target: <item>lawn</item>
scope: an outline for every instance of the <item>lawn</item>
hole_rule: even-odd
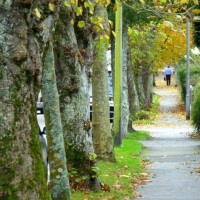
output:
[[[72,199],[75,200],[128,200],[132,198],[136,195],[135,189],[139,183],[146,179],[146,174],[143,172],[144,168],[144,163],[139,156],[142,150],[143,146],[139,140],[144,140],[149,137],[149,133],[146,131],[137,131],[129,134],[127,138],[123,139],[123,143],[122,147],[114,147],[116,162],[104,162],[102,161],[98,162],[99,177],[102,187],[102,191],[98,192],[84,191],[72,191]]]

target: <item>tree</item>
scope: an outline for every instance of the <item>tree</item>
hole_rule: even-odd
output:
[[[50,166],[50,181],[52,197],[53,200],[58,200],[62,199],[69,200],[70,198],[70,189],[67,169],[67,165],[64,145],[63,133],[60,114],[59,105],[59,100],[56,83],[55,70],[54,60],[53,47],[52,42],[48,42],[46,46],[46,50],[44,53],[43,79],[42,93],[44,100],[44,106],[45,122],[47,131],[48,147],[48,158]]]
[[[127,63],[128,55],[128,35],[128,26],[125,24],[123,27],[122,44],[123,61],[122,68],[122,102],[121,100],[122,106],[122,114],[121,112],[122,118],[122,124],[121,128],[122,138],[127,137],[128,133],[129,115],[130,114],[128,96],[128,73],[127,75],[128,69]]]
[[[152,77],[151,62],[152,54],[151,49],[153,38],[151,32],[151,26],[146,25],[136,25],[131,28],[130,26],[128,31],[129,35],[129,41],[130,57],[131,71],[132,75],[129,75],[129,79],[132,79],[132,83],[129,83],[130,89],[129,94],[135,95],[131,97],[130,97],[130,107],[132,111],[132,114],[140,109],[147,109],[151,106],[152,98],[151,100],[152,94],[152,86],[153,82]],[[131,102],[133,100],[136,102]],[[138,102],[139,99],[139,104]]]
[[[36,111],[36,102],[38,91],[41,85],[41,79],[43,64],[45,65],[43,73],[44,86],[43,90],[45,103],[45,110],[47,121],[51,123],[46,123],[50,138],[49,143],[49,149],[60,156],[64,151],[63,147],[62,132],[60,129],[61,125],[59,119],[59,106],[54,106],[59,100],[54,101],[56,96],[52,97],[55,93],[55,86],[53,88],[54,93],[49,92],[50,85],[56,86],[54,78],[52,83],[52,70],[54,71],[52,48],[49,41],[52,39],[52,31],[59,10],[60,2],[55,5],[48,1],[43,2],[35,1],[33,6],[29,1],[12,1],[0,3],[1,9],[1,21],[2,32],[0,40],[1,48],[1,80],[4,86],[0,89],[6,96],[1,98],[2,108],[6,109],[1,111],[1,130],[2,136],[0,153],[1,153],[0,196],[3,199],[29,199],[36,200],[49,198],[49,194],[46,181],[44,164],[42,159],[39,138],[39,128],[37,124]],[[53,162],[51,152],[49,158],[50,158],[52,178],[52,185],[53,190],[52,195],[52,199],[70,199],[69,187],[66,170],[66,163]],[[57,131],[56,137],[52,138],[52,126]],[[55,138],[61,141],[55,144]],[[4,37],[8,39],[6,43]],[[53,106],[48,107],[48,104]],[[48,95],[51,97],[49,100]]]
[[[134,109],[130,107],[129,103],[134,104],[137,104],[137,108],[133,108],[135,109],[133,110],[138,110],[138,106],[137,102],[134,103],[133,100],[138,98],[138,94],[137,96],[129,96],[131,95],[130,91],[135,88],[136,90],[136,86],[135,84],[136,80],[132,80],[131,77],[132,70],[128,71],[131,69],[130,62],[130,51],[131,50],[127,49],[128,43],[127,31],[128,27],[132,25],[133,24],[144,24],[149,22],[150,20],[146,17],[150,15],[149,11],[142,12],[138,12],[137,5],[140,5],[138,4],[132,4],[131,6],[122,1],[123,13],[122,19],[123,23],[123,32],[122,36],[123,40],[122,46],[123,44],[123,54],[121,59],[123,60],[122,65],[122,95],[121,102],[122,106],[121,115],[121,126],[120,128],[122,137],[126,136],[128,128],[130,126],[132,131],[132,124],[131,119],[127,119],[129,118],[129,108],[131,110]],[[115,38],[111,37],[111,48],[112,60],[111,67],[112,65],[113,74],[115,74],[114,64],[114,52],[115,48],[114,43],[114,39]],[[114,15],[113,11],[116,7],[112,8],[112,3],[109,7],[109,17],[114,23]],[[129,86],[133,88],[130,90],[128,90]],[[134,91],[135,95],[138,91]],[[113,77],[115,81],[115,75]],[[113,83],[114,87],[116,86]],[[115,113],[117,112],[115,109]],[[119,82],[118,79],[117,82]]]
[[[117,1],[116,2],[117,8],[116,12],[115,21],[115,30],[116,34],[115,43],[115,72],[114,70],[115,73],[114,78],[115,76],[114,83],[114,108],[115,112],[114,117],[114,125],[113,130],[114,128],[115,141],[115,145],[120,146],[122,145],[122,141],[121,124],[121,99],[121,94],[122,86],[121,88],[122,80],[122,35],[122,3]]]
[[[132,115],[140,110],[140,106],[138,93],[136,85],[135,73],[134,75],[133,70],[132,68],[130,54],[131,48],[128,48],[127,57],[128,57],[127,62],[127,74],[128,90],[128,94],[129,106],[129,110]],[[129,119],[129,130],[132,130],[132,120],[130,116]]]
[[[37,94],[41,78],[42,60],[40,52],[43,46],[39,41],[37,35],[38,19],[34,12],[35,7],[30,5],[32,4],[27,1],[1,1],[0,6],[0,25],[1,29],[0,40],[0,89],[1,93],[0,98],[0,158],[0,199],[19,199],[24,200],[29,199],[36,200],[41,199],[48,200],[48,193],[45,175],[44,163],[43,162],[40,150],[39,135],[39,128],[37,124],[36,111],[36,104]],[[39,1],[35,1],[36,5]]]
[[[62,120],[64,136],[65,146],[68,163],[68,168],[70,176],[70,181],[71,187],[76,186],[79,184],[83,187],[90,188],[96,190],[100,189],[98,178],[96,171],[96,160],[94,152],[89,114],[90,109],[89,94],[89,84],[91,76],[91,67],[93,59],[93,45],[92,34],[90,30],[90,26],[88,17],[89,13],[88,9],[83,9],[82,15],[77,15],[75,11],[78,9],[76,4],[67,4],[66,0],[66,6],[61,7],[59,19],[56,28],[54,51],[57,81],[60,103],[61,120]],[[79,7],[84,8],[84,7],[80,2]],[[81,181],[76,182],[77,178]]]
[[[181,57],[185,55],[186,53],[186,45],[185,30],[186,32],[185,24],[182,20],[181,22],[176,16],[172,15],[172,17],[168,16],[168,21],[164,20],[163,20],[157,25],[156,30],[156,36],[152,46],[152,50],[153,57],[157,57],[156,62],[152,59],[153,66],[153,70],[156,71],[161,68],[162,68],[167,64],[171,63],[175,63],[179,61]],[[173,23],[169,22],[173,20]],[[177,44],[177,40],[179,41]]]
[[[106,8],[101,5],[96,5],[95,8],[94,17],[100,21],[95,22],[94,27],[94,32],[96,37],[94,39],[94,56],[92,82],[92,125],[93,137],[95,152],[97,154],[97,158],[103,160],[112,161],[114,160],[113,143],[113,138],[111,134],[110,123],[109,109],[108,78],[108,73],[106,57],[106,51],[108,47],[109,31],[109,27]]]

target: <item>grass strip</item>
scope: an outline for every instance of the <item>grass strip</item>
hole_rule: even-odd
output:
[[[114,150],[115,152],[116,162],[107,162],[99,161],[97,165],[99,169],[99,179],[102,185],[102,191],[98,192],[86,191],[72,191],[72,199],[75,200],[128,200],[134,197],[134,190],[138,183],[137,183],[140,178],[144,178],[143,175],[144,175],[143,170],[144,169],[143,162],[139,156],[143,148],[143,144],[137,140],[144,140],[150,137],[148,131],[135,131],[137,132],[129,133],[127,138],[123,139],[123,143],[122,147],[115,147]]]

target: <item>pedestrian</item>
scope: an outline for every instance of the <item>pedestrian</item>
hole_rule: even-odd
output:
[[[164,74],[167,85],[170,86],[171,82],[171,80],[172,70],[170,66],[168,65],[169,66],[164,69]]]

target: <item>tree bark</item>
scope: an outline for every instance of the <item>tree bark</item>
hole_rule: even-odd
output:
[[[71,195],[70,194],[70,189],[67,169],[66,162],[66,158],[64,144],[63,133],[60,114],[59,104],[59,100],[56,83],[55,69],[54,60],[53,48],[51,42],[47,45],[46,50],[44,53],[43,79],[42,91],[44,102],[44,107],[45,121],[47,133],[48,145],[48,155],[50,167],[50,175],[51,195],[53,200],[58,200],[62,199],[69,200]]]
[[[143,66],[138,75],[138,88],[140,101],[142,109],[144,109],[145,110],[150,108],[152,101],[152,94],[153,82],[153,78],[152,74],[147,66]]]
[[[135,78],[134,72],[131,65],[130,50],[131,49],[128,49],[127,54],[127,76],[128,90],[128,94],[129,110],[130,114],[129,116],[128,131],[131,132],[135,131],[133,127],[132,120],[132,115],[140,110],[139,98],[138,95]]]
[[[139,98],[137,89],[136,84],[136,80],[134,72],[131,65],[130,50],[131,49],[128,49],[128,53],[127,66],[127,72],[128,88],[128,93],[129,107],[130,113],[133,114],[139,111],[140,109]]]
[[[113,145],[113,138],[111,134],[110,123],[109,108],[108,77],[108,73],[106,57],[106,51],[108,47],[107,41],[101,39],[101,35],[97,30],[96,32],[97,36],[94,41],[95,45],[94,46],[94,60],[93,64],[92,87],[92,125],[93,137],[95,152],[97,154],[97,158],[103,160],[112,161],[114,160]],[[101,17],[105,20],[103,22],[104,30],[104,34],[109,34],[109,28],[106,8],[105,8],[100,5],[95,6],[95,17]]]
[[[115,76],[114,91],[114,124],[113,128],[115,137],[115,145],[117,146],[121,146],[122,144],[122,135],[121,130],[122,120],[121,116],[122,106],[121,102],[122,80],[122,5],[121,3],[116,1],[116,5],[117,9],[116,8],[115,23],[116,36],[115,41],[115,73],[114,78]]]
[[[36,96],[41,78],[41,59],[39,51],[40,47],[29,20],[29,16],[33,11],[29,2],[19,1],[1,1],[0,4],[0,85],[0,155],[0,199],[4,199],[27,200],[27,199],[36,200],[40,199],[44,200],[48,199],[48,193],[45,175],[44,165],[40,149],[39,136],[39,128],[37,124],[36,111]],[[36,18],[33,14],[31,21],[34,25]]]
[[[125,25],[124,24],[123,31],[123,56],[122,73],[122,108],[122,128],[121,126],[122,137],[127,137],[128,135],[128,131],[129,113],[129,108],[128,95],[128,91],[127,74],[127,56],[128,36],[128,32],[127,34],[128,27]]]
[[[60,100],[60,104],[61,118],[63,126],[66,153],[68,161],[68,168],[69,172],[76,170],[78,177],[86,177],[85,186],[96,190],[100,189],[98,178],[95,170],[96,164],[93,145],[91,129],[90,118],[89,84],[91,76],[91,63],[93,59],[92,54],[92,35],[86,22],[86,28],[78,28],[77,24],[72,25],[71,21],[74,14],[70,8],[63,7],[61,10],[59,20],[56,27],[57,33],[55,38],[56,40],[56,45],[54,49],[55,60],[56,66],[57,82]],[[88,14],[84,11],[83,17],[87,23]],[[71,177],[70,184],[75,184],[75,178]]]

